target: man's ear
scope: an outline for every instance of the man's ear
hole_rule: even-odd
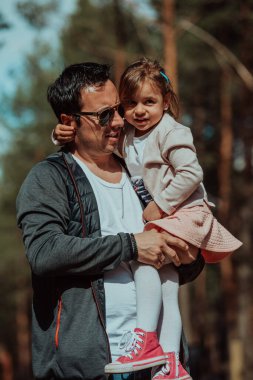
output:
[[[62,124],[66,125],[71,126],[71,124],[73,121],[73,117],[70,115],[65,114],[61,114],[60,116],[60,120]]]

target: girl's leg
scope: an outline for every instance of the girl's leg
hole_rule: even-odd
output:
[[[162,285],[162,291],[163,309],[160,317],[159,324],[160,336],[159,341],[165,353],[166,352],[174,352],[178,353],[180,350],[180,344],[182,328],[182,324],[178,298],[179,284],[178,278],[178,274],[172,265],[166,265],[159,270],[159,273]]]
[[[159,274],[155,268],[151,266],[142,264],[136,262],[132,262],[131,265],[134,275],[136,289],[137,315],[136,327],[134,330],[130,343],[130,347],[125,348],[125,354],[117,359],[115,363],[110,363],[105,366],[105,373],[119,373],[132,372],[166,363],[167,359],[159,343],[156,331],[162,303],[162,294],[161,283]]]
[[[162,303],[162,293],[161,282],[160,277],[158,271],[154,267],[136,262],[132,262],[131,265],[134,275],[136,290],[137,314],[137,320],[136,327],[142,329],[146,331],[156,331]]]
[[[157,372],[153,378],[153,380],[173,380],[177,379],[192,380],[191,376],[187,372],[180,363],[179,356],[182,327],[182,324],[178,300],[178,295],[179,285],[178,274],[172,265],[168,265],[161,268],[159,272],[162,284],[163,311],[160,317],[159,323],[160,331],[160,337],[159,342],[167,356],[167,363]]]

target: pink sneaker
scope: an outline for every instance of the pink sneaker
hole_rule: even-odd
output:
[[[192,378],[189,374],[183,367],[179,360],[179,354],[177,353],[172,352],[170,353],[166,353],[167,359],[167,363],[162,367],[160,371],[156,373],[152,380],[192,380]]]
[[[158,341],[156,332],[147,332],[137,327],[134,331],[133,341],[129,350],[129,353],[124,356],[122,356],[112,363],[110,363],[105,366],[105,373],[124,373],[136,371],[147,368],[159,365],[166,363],[166,356],[163,351]]]

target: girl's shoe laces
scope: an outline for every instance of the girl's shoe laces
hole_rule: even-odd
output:
[[[127,330],[129,331],[125,331],[121,337],[120,341],[118,345],[118,346],[120,350],[124,350],[125,352],[129,352],[132,346],[133,342],[133,331]]]
[[[139,345],[139,342],[143,343],[144,342],[142,338],[141,337],[145,335],[144,333],[140,332],[135,333],[137,332],[126,331],[122,336],[120,341],[119,344],[119,348],[126,350],[124,351],[129,353],[126,356],[130,358],[131,359],[133,359],[133,355],[137,355],[138,354],[138,350],[141,350],[143,346]]]

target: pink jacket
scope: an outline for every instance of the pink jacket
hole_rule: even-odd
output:
[[[196,155],[196,150],[194,146],[191,130],[175,121],[170,115],[164,114],[163,118],[148,136],[145,147],[143,157],[143,168],[142,173],[145,186],[157,204],[166,214],[171,215],[178,207],[188,207],[203,204],[203,200],[211,206],[215,206],[208,201],[206,192],[202,182],[203,178],[203,172]],[[127,162],[127,147],[133,140],[134,132],[134,128],[128,125],[126,128],[126,135],[123,147],[124,157]]]

